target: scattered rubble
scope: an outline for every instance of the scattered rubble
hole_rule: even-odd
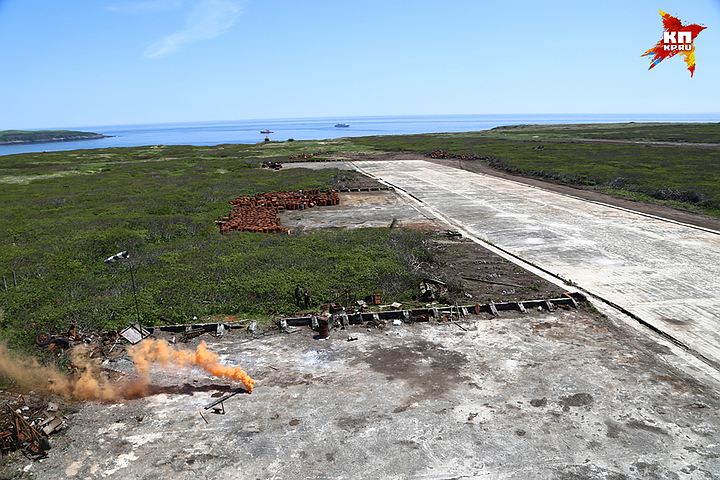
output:
[[[36,399],[21,395],[15,399],[7,402],[0,411],[0,457],[16,450],[21,450],[30,459],[44,458],[51,447],[48,437],[52,434],[62,429],[65,423],[65,418],[60,414],[58,405],[53,402],[42,404]]]
[[[439,300],[447,300],[448,292],[447,284],[438,280],[430,279],[426,279],[419,283],[420,299],[427,302]]]
[[[278,170],[282,169],[282,164],[281,162],[273,161],[266,161],[261,164],[262,168],[268,168],[274,170]]]
[[[526,313],[533,308],[541,311],[554,312],[556,308],[567,309],[577,309],[580,303],[587,301],[585,296],[578,292],[565,292],[561,297],[553,298],[545,298],[495,303],[491,301],[483,304],[478,303],[470,305],[441,305],[435,302],[421,308],[400,309],[388,310],[370,311],[365,301],[356,302],[357,306],[334,314],[324,313],[320,315],[308,314],[303,316],[282,318],[277,323],[296,327],[308,326],[317,331],[323,327],[323,322],[328,324],[328,328],[345,328],[349,325],[365,324],[369,327],[384,328],[389,320],[395,325],[397,320],[403,323],[427,322],[431,319],[438,321],[447,322],[472,315],[490,314],[497,317],[503,312],[515,312]]]
[[[54,355],[61,356],[75,346],[80,345],[87,345],[90,349],[89,358],[109,356],[112,353],[121,338],[121,334],[125,332],[132,337],[132,335],[128,333],[130,328],[138,328],[131,326],[119,333],[117,332],[83,332],[78,329],[77,325],[72,324],[65,333],[59,334],[44,332],[37,334],[35,341],[37,346]],[[143,330],[145,337],[149,334],[146,330]]]
[[[232,208],[229,215],[215,222],[219,227],[221,234],[232,230],[241,231],[267,233],[288,233],[289,229],[282,226],[278,217],[278,212],[284,210],[301,210],[318,206],[325,206],[338,205],[340,201],[337,191],[302,190],[295,192],[270,192],[258,194],[254,196],[240,196],[231,201]]]

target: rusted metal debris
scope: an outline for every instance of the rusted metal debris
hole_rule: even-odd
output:
[[[224,407],[223,403],[227,400],[241,393],[247,393],[244,387],[240,387],[228,393],[208,404],[204,408],[205,410],[209,410],[219,405],[220,405],[222,409],[222,413],[224,413]]]
[[[215,222],[219,227],[221,234],[232,230],[265,233],[288,233],[289,229],[281,225],[278,216],[278,212],[284,210],[301,210],[318,206],[325,206],[338,205],[340,201],[337,191],[302,190],[295,192],[270,192],[258,194],[254,196],[240,196],[231,201],[232,208],[229,215]]]
[[[27,403],[24,396],[20,396],[17,400],[7,403],[0,413],[0,454],[4,455],[16,450],[22,449],[27,457],[33,459],[44,458],[50,447],[48,436],[62,428],[65,422],[64,418],[58,413],[58,408],[56,404],[49,403],[46,408],[31,408]]]
[[[364,192],[387,191],[392,191],[395,189],[389,186],[384,186],[380,186],[366,187],[344,187],[340,186],[335,189],[339,192]]]
[[[476,154],[452,154],[442,149],[438,149],[431,152],[427,154],[428,157],[434,159],[447,159],[470,160],[491,160],[492,157],[478,155]]]
[[[458,315],[465,316],[472,314],[478,315],[486,313],[496,316],[505,311],[514,311],[524,313],[529,309],[540,308],[550,311],[548,306],[566,308],[578,308],[579,304],[587,299],[579,292],[564,294],[561,298],[526,300],[522,301],[465,305],[440,306],[405,310],[388,310],[376,312],[360,311],[351,313],[347,312],[333,315],[330,324],[333,325],[340,322],[340,314],[350,324],[355,325],[364,323],[381,328],[387,320],[399,319],[405,322],[426,322],[432,319],[442,319],[443,315],[447,315],[448,319]],[[288,326],[305,326],[311,325],[315,315],[309,315],[282,319]]]
[[[302,154],[290,155],[288,156],[288,160],[308,160],[314,158],[316,154],[314,153],[300,153]]]
[[[373,305],[381,305],[382,301],[382,296],[379,294],[373,294],[365,297],[364,301],[368,304]]]
[[[56,333],[42,332],[37,334],[35,341],[37,346],[44,349],[49,352],[59,354],[63,351],[76,345],[81,344],[90,346],[92,351],[90,357],[99,356],[106,356],[112,352],[117,344],[120,337],[117,332],[86,332],[80,331],[76,325],[72,324],[66,332],[57,334]]]
[[[75,324],[71,324],[66,333],[62,334],[53,334],[46,332],[42,332],[37,335],[35,340],[37,345],[45,348],[49,351],[64,350],[72,346],[73,342],[80,342],[85,339],[85,335],[80,332]]]

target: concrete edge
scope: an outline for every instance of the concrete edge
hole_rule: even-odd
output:
[[[588,203],[591,203],[641,216],[698,230],[715,235],[720,235],[720,231],[696,225],[690,224],[667,218],[623,207],[610,204],[595,200],[586,199],[582,197],[566,193],[547,189],[534,185],[503,177],[496,177],[488,173],[476,172],[472,172],[455,167],[451,165],[446,165],[447,167],[465,171],[469,173],[483,176],[491,178],[497,178],[523,186],[536,189],[543,191],[552,193]],[[419,161],[428,161],[423,158],[418,158]],[[408,161],[406,160],[397,160],[400,161]]]
[[[468,238],[499,256],[548,281],[568,291],[576,290],[585,295],[588,299],[600,312],[614,320],[620,320],[658,343],[667,347],[675,354],[686,362],[684,367],[695,375],[699,374],[720,383],[720,364],[706,357],[671,335],[654,326],[637,315],[596,294],[576,285],[559,275],[542,268],[495,245],[475,235],[464,226],[453,221],[399,186],[386,181],[366,171],[353,162],[348,162],[359,172],[395,189],[395,192],[424,209],[437,219],[459,231]],[[689,225],[666,219],[658,219],[697,229],[706,230],[701,227]],[[651,217],[653,216],[627,210],[632,213]],[[583,201],[587,200],[569,195],[564,195]],[[479,175],[493,178],[491,175],[473,173]],[[529,186],[520,182],[512,181],[523,186]],[[620,207],[606,206],[626,210]],[[540,190],[544,190],[538,187],[530,186]],[[710,230],[710,233],[720,233]],[[603,205],[601,202],[592,202]]]

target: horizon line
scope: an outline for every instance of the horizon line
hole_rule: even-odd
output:
[[[720,112],[624,112],[602,113],[577,113],[566,112],[562,113],[488,113],[432,114],[403,114],[381,115],[362,115],[302,117],[275,117],[238,119],[210,120],[170,121],[145,123],[126,123],[95,125],[60,126],[46,127],[39,127],[9,128],[1,130],[61,130],[91,128],[103,128],[170,125],[207,124],[220,123],[247,122],[282,121],[305,120],[327,120],[336,121],[352,119],[399,118],[462,117],[492,117],[515,116],[580,116],[584,115],[591,116],[620,116],[624,115],[635,116],[651,115],[656,116],[667,115],[680,116],[703,115],[717,115],[720,123]],[[704,122],[687,122],[691,123],[706,123]],[[662,122],[660,119],[652,122]]]

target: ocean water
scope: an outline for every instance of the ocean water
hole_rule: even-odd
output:
[[[64,142],[12,145],[0,145],[0,155],[31,152],[153,145],[212,145],[230,143],[254,143],[263,141],[264,137],[260,130],[268,129],[274,132],[268,136],[273,140],[312,140],[375,135],[477,131],[505,125],[532,124],[636,122],[720,122],[720,114],[557,114],[537,115],[458,115],[321,118],[180,123],[144,125],[67,127],[69,129],[95,132],[111,136],[103,139]],[[350,128],[335,128],[335,123],[349,123]]]

